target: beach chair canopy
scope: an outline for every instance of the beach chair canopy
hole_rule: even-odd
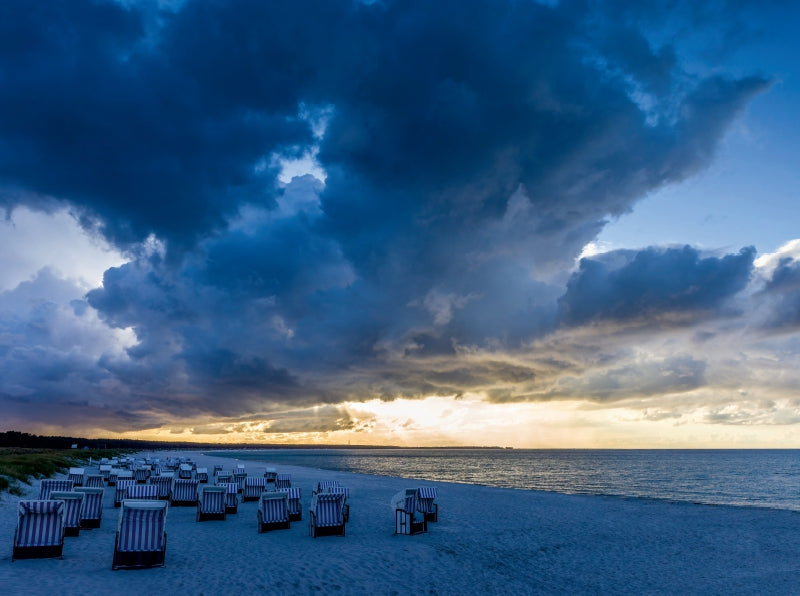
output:
[[[434,487],[419,487],[416,501],[417,511],[421,512],[425,516],[427,521],[438,522],[438,504],[434,501],[437,497],[437,489]]]

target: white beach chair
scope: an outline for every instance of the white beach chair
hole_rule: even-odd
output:
[[[344,494],[340,493],[318,493],[312,496],[309,512],[309,534],[315,538],[319,535],[336,535],[345,536],[346,528],[343,511],[344,507]]]
[[[199,491],[196,520],[199,521],[213,520],[217,519],[222,520],[226,520],[226,501],[227,487],[221,486],[204,485]]]
[[[64,534],[64,501],[58,500],[20,500],[18,507],[18,516],[13,545],[12,559],[62,557]]]
[[[80,492],[84,494],[83,504],[81,511],[81,519],[80,523],[82,529],[96,528],[100,527],[102,515],[104,491],[102,487],[95,487],[80,487],[74,488],[75,492]]]
[[[168,504],[164,501],[134,501],[125,501],[120,511],[118,529],[116,533],[112,569],[164,566],[165,562],[166,542],[167,537],[165,526]]]
[[[417,511],[417,504],[418,488],[402,490],[394,496],[392,500],[392,504],[395,510],[395,534],[413,535],[427,532],[427,523],[424,514]]]
[[[261,494],[267,490],[267,479],[263,477],[255,477],[249,476],[245,478],[242,494],[242,502],[259,500]]]
[[[71,492],[75,486],[71,480],[59,479],[43,479],[40,485],[39,500],[49,500],[50,496],[53,491]]]
[[[52,491],[50,495],[50,500],[58,500],[64,502],[64,536],[78,536],[81,528],[81,513],[85,496],[83,493],[74,491]]]
[[[258,532],[261,533],[272,530],[279,529],[290,529],[290,521],[287,494],[284,492],[263,492],[259,498],[258,510],[257,514],[258,520]]]

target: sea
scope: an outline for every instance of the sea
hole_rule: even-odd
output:
[[[746,506],[800,511],[800,450],[590,450],[576,449],[554,450],[487,448],[381,448],[305,449],[214,451],[207,454],[244,460],[263,460],[274,466],[289,465],[366,474],[529,490],[539,490],[570,494],[600,495],[720,505]]]

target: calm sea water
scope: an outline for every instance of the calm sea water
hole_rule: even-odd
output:
[[[542,490],[573,494],[608,495],[690,502],[800,510],[800,450],[565,450],[445,449],[271,449],[267,450],[219,451],[209,454],[246,460],[264,460],[275,466],[282,464],[368,474],[534,490]]]

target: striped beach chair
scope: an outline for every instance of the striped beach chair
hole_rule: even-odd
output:
[[[216,520],[226,520],[226,509],[227,487],[207,485],[200,488],[199,493],[197,509],[196,521]]]
[[[125,500],[157,500],[159,497],[159,487],[151,484],[135,484],[128,487],[126,493]]]
[[[223,465],[221,464],[215,464],[213,467],[213,477],[214,475],[215,479],[219,472],[223,471]]]
[[[195,478],[201,483],[207,483],[209,479],[208,470],[206,467],[198,467],[195,471]]]
[[[39,500],[49,500],[51,493],[55,491],[71,492],[75,486],[71,480],[59,479],[43,479],[41,482],[39,496]]]
[[[193,470],[191,464],[185,463],[180,464],[178,472],[178,479],[191,479],[193,475]]]
[[[284,473],[277,473],[275,481],[275,490],[285,490],[291,487],[291,478],[290,474]]]
[[[100,464],[98,469],[101,476],[103,477],[104,481],[108,482],[109,478],[112,468],[111,464]]]
[[[329,492],[329,489],[340,485],[337,480],[323,480],[318,482],[316,486],[312,491],[312,496],[315,494]]]
[[[343,516],[346,524],[349,520],[350,506],[348,502],[349,494],[349,488],[336,485],[328,488],[326,492],[330,493],[341,494],[344,496],[343,507]]]
[[[215,478],[215,484],[232,483],[233,481],[233,472],[223,471],[221,470],[216,473]]]
[[[247,476],[245,479],[242,491],[242,502],[259,500],[262,493],[266,491],[267,483],[267,478]]]
[[[13,546],[12,559],[62,557],[64,533],[64,502],[60,500],[20,500],[18,507],[18,517]]]
[[[143,465],[138,467],[133,470],[133,474],[134,478],[138,484],[145,484],[147,481],[151,473],[151,466]]]
[[[258,533],[279,529],[290,529],[290,521],[287,494],[284,492],[263,492],[259,498],[258,510],[257,514],[258,520]]]
[[[165,500],[171,500],[172,496],[174,477],[173,473],[162,473],[161,475],[155,476],[151,476],[149,480],[150,484],[158,488],[158,499]]]
[[[276,469],[271,467],[267,467],[265,472],[264,477],[268,483],[272,483],[276,481],[277,473]]]
[[[344,494],[340,493],[318,493],[312,496],[309,512],[309,534],[315,538],[319,535],[336,535],[345,536],[346,526],[343,513],[344,499]]]
[[[287,497],[290,521],[298,521],[302,520],[302,503],[301,505],[302,492],[300,487],[289,487],[281,492],[286,492]]]
[[[217,486],[224,487],[226,490],[226,513],[231,514],[236,514],[238,511],[238,484],[231,482],[227,483],[218,483]]]
[[[98,474],[89,474],[85,476],[84,487],[104,488],[105,484],[105,481],[102,475]]]
[[[120,511],[118,528],[116,533],[112,569],[116,570],[122,568],[140,568],[164,566],[165,562],[166,542],[166,519],[168,504],[164,501],[142,501],[134,500],[124,502]]]
[[[84,468],[71,467],[73,468],[69,468],[68,479],[73,482],[74,487],[78,487],[83,486],[84,482],[85,472]]]
[[[247,476],[246,472],[245,472],[243,467],[238,467],[233,473],[232,482],[237,483],[239,493],[243,493],[244,486]]]
[[[438,522],[438,504],[434,501],[437,497],[437,489],[434,487],[419,487],[418,492],[416,505],[417,507],[417,511],[423,514],[427,522]]]
[[[417,503],[418,489],[407,489],[396,494],[392,500],[395,510],[395,534],[413,535],[427,532],[427,523],[425,519],[425,515],[417,511]]]
[[[53,491],[50,496],[51,500],[58,500],[64,502],[64,536],[78,536],[81,528],[81,513],[85,496],[83,493],[74,491]]]
[[[74,492],[79,492],[84,494],[83,504],[81,511],[81,519],[80,524],[82,529],[96,528],[100,527],[102,515],[104,491],[101,487],[76,487]]]
[[[136,481],[130,477],[125,479],[118,479],[115,484],[114,507],[120,507],[127,496],[127,492],[130,487],[136,486]]]
[[[174,480],[171,502],[173,506],[196,506],[198,499],[198,481],[193,479],[178,478]]]

